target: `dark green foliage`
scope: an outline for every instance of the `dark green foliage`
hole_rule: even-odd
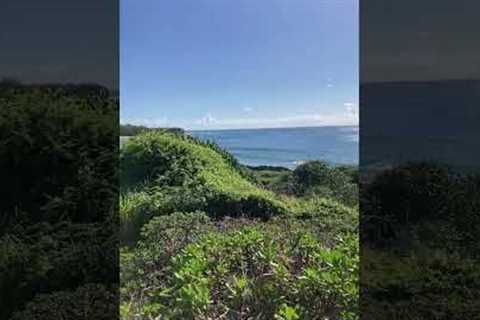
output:
[[[118,282],[117,229],[118,217],[114,215],[118,204],[117,156],[118,146],[118,129],[116,122],[118,111],[118,100],[106,89],[96,85],[23,85],[11,84],[0,84],[0,174],[3,180],[0,189],[2,196],[0,203],[0,319],[8,319],[16,312],[15,319],[61,319],[61,309],[72,308],[73,302],[84,295],[84,291],[74,292],[88,283],[92,284],[91,291],[99,290],[97,296],[103,296],[106,290],[111,290]],[[115,300],[111,299],[111,307],[92,305],[91,316],[99,319],[104,312],[113,310]],[[63,313],[74,319],[85,319],[81,313],[85,306],[80,304],[72,313]],[[112,312],[104,317],[111,318]]]
[[[344,165],[340,165],[335,168],[337,171],[342,173],[348,177],[350,178],[350,182],[355,183],[353,184],[358,184],[360,180],[358,167],[356,166]]]
[[[49,294],[38,295],[32,302],[28,303],[24,311],[16,313],[11,320],[55,320],[59,319],[80,320],[90,319],[107,320],[111,320],[114,315],[118,314],[118,298],[115,288],[105,288],[104,286],[95,284],[88,284],[71,291],[61,291]]]
[[[335,199],[347,205],[354,206],[358,203],[358,168],[344,166],[336,167],[321,161],[311,161],[298,166],[293,172],[293,176],[295,183],[296,192],[298,195],[309,196],[315,195]]]
[[[204,210],[209,213],[212,217],[221,218],[226,216],[233,217],[243,217],[260,218],[266,220],[274,216],[287,214],[287,210],[281,203],[277,202],[273,199],[266,198],[260,194],[255,194],[249,195],[244,198],[236,199],[228,194],[222,194],[213,194],[211,197],[207,198],[207,205]]]
[[[447,207],[455,178],[448,168],[442,165],[431,163],[412,163],[381,172],[372,182],[365,186],[362,195],[362,204],[365,214],[366,227],[371,227],[372,231],[365,230],[365,237],[383,237],[387,238],[395,236],[394,225],[405,225],[431,219],[447,219]],[[383,229],[381,233],[373,234]]]
[[[478,262],[455,254],[447,254],[441,251],[433,250],[426,250],[420,254],[419,250],[412,251],[412,255],[407,257],[376,250],[362,254],[362,281],[361,286],[365,291],[361,296],[363,315],[369,319],[399,318],[404,319],[476,319],[480,310],[478,298],[480,294],[480,273],[478,267]]]
[[[365,317],[372,319],[476,319],[480,310],[478,299],[480,295],[480,273],[478,269],[479,248],[478,243],[480,200],[480,179],[475,175],[468,175],[438,163],[411,163],[395,168],[386,170],[378,174],[363,186],[362,199],[362,235],[367,236],[363,239],[362,268],[362,307]]]
[[[480,259],[480,244],[478,240],[478,236],[480,233],[480,174],[471,174],[457,179],[451,189],[448,204],[448,211],[451,219],[456,229],[459,240],[462,247],[466,247],[469,253]]]
[[[0,88],[0,171],[3,181],[0,187],[2,198],[0,205],[3,227],[13,222],[11,213],[20,213],[21,218],[33,222],[66,220],[88,222],[104,218],[111,210],[116,191],[116,179],[117,145],[115,135],[116,128],[112,120],[116,113],[117,105],[101,87],[26,87]]]
[[[116,245],[116,231],[111,224],[74,224],[63,222],[54,225],[40,223],[25,227],[18,226],[0,239],[0,266],[3,271],[0,275],[0,289],[1,301],[7,305],[14,305],[24,299],[32,298],[39,292],[52,292],[57,290],[70,289],[87,282],[110,283],[115,283],[118,270],[116,253],[113,249]]]
[[[296,195],[297,187],[291,170],[283,168],[284,169],[280,169],[273,167],[263,167],[255,168],[249,167],[248,169],[255,178],[256,183],[276,193],[288,195]]]
[[[399,223],[406,223],[419,221],[423,218],[440,218],[445,213],[449,191],[452,182],[452,178],[448,168],[440,165],[427,163],[413,163],[389,170],[384,172],[371,183],[366,192],[367,201],[375,202],[372,210],[381,216],[390,215],[394,216]]]
[[[303,193],[310,188],[321,185],[328,185],[332,184],[336,182],[335,177],[331,166],[325,162],[319,161],[312,161],[300,165],[294,170],[293,174],[297,184],[299,187],[299,192]]]

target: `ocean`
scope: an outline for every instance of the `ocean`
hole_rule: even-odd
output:
[[[205,141],[213,141],[231,153],[243,164],[254,166],[264,165],[269,166],[280,166],[292,169],[303,162],[311,160],[323,160],[335,165],[340,164],[358,165],[358,127],[348,126],[340,127],[320,127],[298,128],[252,129],[228,130],[196,131],[188,132],[193,136]]]

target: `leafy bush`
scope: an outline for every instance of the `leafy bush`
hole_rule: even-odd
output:
[[[116,228],[109,224],[74,224],[63,222],[54,225],[43,223],[25,227],[18,226],[11,232],[0,238],[0,296],[5,304],[1,311],[8,311],[7,306],[20,305],[34,297],[40,287],[42,292],[54,292],[54,291],[74,288],[88,282],[107,283],[117,283],[118,268],[116,250]]]
[[[252,317],[267,319],[294,314],[292,310],[302,319],[318,319],[325,316],[335,317],[342,313],[345,319],[354,318],[358,301],[356,270],[358,266],[357,247],[354,239],[346,240],[335,249],[324,248],[309,232],[295,223],[286,225],[277,223],[261,225],[240,227],[226,232],[209,232],[187,246],[172,258],[168,266],[161,262],[161,267],[156,269],[157,274],[163,274],[166,278],[162,282],[164,286],[153,286],[142,306],[135,311],[147,316],[156,316],[160,314],[167,319],[217,318],[221,315],[240,319]],[[132,315],[134,303],[129,302],[129,307],[124,308],[124,317],[128,319]]]
[[[37,296],[26,306],[25,310],[15,313],[11,320],[55,320],[60,319],[79,320],[96,319],[103,320],[112,319],[112,315],[118,314],[117,291],[115,288],[107,288],[102,285],[96,284],[87,284],[73,291],[60,291],[49,294],[41,294]]]
[[[105,219],[112,211],[116,202],[117,177],[116,172],[118,139],[114,122],[118,105],[103,87],[76,86],[70,87],[27,87],[23,86],[7,87],[0,86],[0,165],[0,172],[3,182],[0,186],[2,197],[0,205],[1,222],[0,229],[12,223],[13,212],[22,212],[22,218],[31,222],[68,220],[82,222],[90,222]]]
[[[480,274],[476,265],[479,256],[478,235],[478,215],[480,204],[478,197],[480,188],[478,176],[455,172],[451,168],[435,163],[409,163],[380,173],[370,182],[365,184],[361,199],[364,213],[362,220],[362,234],[367,236],[363,243],[361,284],[364,289],[362,300],[363,315],[370,319],[400,318],[417,319],[465,319],[476,318],[479,311],[478,297],[480,293]]]
[[[95,85],[22,85],[18,83],[0,83],[0,175],[3,179],[0,189],[2,200],[0,204],[0,319],[7,319],[26,307],[25,311],[17,314],[15,319],[57,319],[63,307],[71,307],[73,303],[68,304],[61,301],[62,292],[70,292],[89,283],[95,283],[110,287],[118,283],[117,244],[117,196],[118,132],[115,120],[118,113],[118,100],[108,89]],[[98,316],[107,308],[96,305],[98,311],[90,310]],[[81,307],[73,311],[79,314]]]
[[[362,307],[363,315],[369,319],[403,318],[414,319],[472,319],[476,318],[480,309],[478,302],[478,297],[480,293],[480,274],[476,261],[468,258],[463,258],[458,255],[436,250],[427,250],[420,254],[417,249],[407,256],[366,249],[362,255],[362,270],[361,285],[364,290],[362,294]]]
[[[397,221],[401,223],[415,222],[425,218],[430,218],[441,217],[446,211],[446,205],[448,197],[449,188],[452,182],[452,178],[448,168],[441,165],[429,163],[411,163],[384,172],[375,178],[366,191],[366,197],[380,201],[375,208],[371,208],[378,214],[383,215],[390,214],[396,217]]]
[[[293,172],[297,193],[298,195],[309,196],[316,195],[331,198],[350,206],[355,206],[358,202],[358,182],[354,179],[358,179],[358,170],[350,167],[334,167],[325,162],[319,161],[311,161],[298,166]]]
[[[474,175],[469,175],[458,178],[452,186],[448,203],[448,211],[453,224],[456,229],[456,233],[460,239],[459,247],[464,247],[473,257],[480,257],[480,245],[478,241],[478,236],[480,232],[480,174],[476,174]]]

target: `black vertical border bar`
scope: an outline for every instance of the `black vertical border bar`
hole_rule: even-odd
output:
[[[3,180],[0,184],[0,319],[119,319],[118,205],[119,67],[119,0],[3,0],[0,5],[0,176]]]
[[[480,319],[480,284],[478,236],[480,232],[480,43],[478,37],[480,30],[480,2],[472,0],[451,1],[447,0],[403,1],[362,0],[360,8],[360,166],[362,181],[360,191],[360,262],[360,301],[361,319]]]

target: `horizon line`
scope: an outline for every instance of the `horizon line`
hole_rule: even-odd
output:
[[[181,129],[187,131],[222,131],[245,130],[257,130],[280,129],[305,129],[312,128],[335,127],[359,127],[359,124],[340,124],[336,125],[334,124],[318,125],[314,126],[310,125],[302,126],[296,126],[274,127],[255,127],[251,128],[247,127],[243,128],[200,128],[198,129],[186,128],[179,126],[171,126],[153,127],[142,125],[137,125],[129,123],[120,123],[120,125],[128,125],[147,128],[152,129]]]

